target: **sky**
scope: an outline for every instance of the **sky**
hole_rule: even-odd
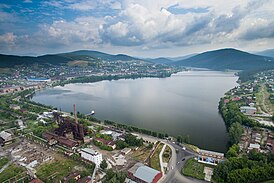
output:
[[[225,1],[217,0],[65,0],[61,1],[53,0],[0,0],[0,53],[4,54],[25,55],[37,55],[66,52],[78,50],[94,50],[116,54],[121,53],[139,57],[181,56],[216,49],[231,47],[246,51],[254,52],[274,48],[274,0],[229,0]]]

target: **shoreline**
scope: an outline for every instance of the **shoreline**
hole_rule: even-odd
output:
[[[111,121],[117,125],[122,126],[124,126],[141,129],[143,128],[136,126],[134,126],[120,122],[113,121]],[[221,151],[218,152],[226,152],[229,148],[228,144],[226,144],[226,146],[225,150]],[[161,134],[166,134],[160,131],[148,130],[154,132]],[[110,120],[100,119],[96,119],[98,122],[98,120],[104,122],[104,121],[108,121]],[[101,80],[90,82],[93,83],[103,81],[108,79],[103,79],[105,80]],[[119,80],[122,79],[136,79],[134,78],[119,78]],[[219,97],[219,102],[223,96],[224,96],[227,91],[226,91],[220,99]],[[179,72],[175,73],[174,73],[167,77],[171,77],[173,74],[177,74]],[[223,123],[225,124],[225,122],[223,118],[221,117]],[[172,137],[176,139],[177,137],[173,135],[171,135]],[[144,78],[149,78],[147,77],[141,77],[137,79]],[[236,72],[232,72],[234,76],[236,76],[235,73]],[[221,111],[217,110],[217,113],[220,114],[220,112]],[[160,78],[158,77],[148,77],[151,78]],[[70,82],[72,83],[66,83],[68,84],[72,84],[75,82]],[[217,151],[211,148],[209,149],[212,150]],[[58,86],[63,86],[61,85],[55,85]],[[237,83],[239,79],[235,82]],[[88,82],[83,82],[86,83],[90,83]],[[47,88],[43,88],[42,90],[44,89],[45,89]],[[37,91],[41,91],[41,90],[37,90]],[[183,137],[185,136],[187,135],[183,135]],[[34,100],[29,99],[32,101]],[[203,148],[207,149],[206,147]],[[229,88],[228,92],[230,90]],[[112,79],[111,81],[113,81]],[[53,87],[55,87],[54,85]],[[55,107],[54,105],[53,107]],[[192,143],[191,145],[193,145]],[[217,106],[218,108],[218,105]]]

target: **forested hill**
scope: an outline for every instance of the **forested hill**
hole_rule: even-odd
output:
[[[226,48],[228,49],[223,49],[205,52],[189,58],[175,62],[174,61],[174,65],[180,66],[195,67],[206,68],[216,70],[223,70],[227,69],[238,70],[246,70],[269,69],[273,69],[274,67],[274,58],[263,56],[256,55],[230,48]]]
[[[83,50],[79,50],[81,51],[77,51],[68,53],[55,54],[39,56],[35,57],[31,56],[26,56],[6,55],[0,54],[0,67],[13,67],[16,65],[28,65],[36,63],[41,64],[51,64],[56,65],[65,64],[71,61],[75,61],[78,60],[83,61],[87,61],[91,62],[104,60],[105,61],[123,61],[140,60],[140,59],[121,54],[114,55],[108,54],[102,52]]]

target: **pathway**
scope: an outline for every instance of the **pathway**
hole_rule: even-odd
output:
[[[166,147],[166,145],[165,143],[159,155],[160,164],[161,170],[161,171],[164,177],[165,171],[164,173],[163,160],[162,159],[164,151]]]

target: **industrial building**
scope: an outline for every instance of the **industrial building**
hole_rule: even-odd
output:
[[[32,82],[49,82],[52,80],[48,78],[27,78],[27,81]]]
[[[222,153],[212,151],[204,150],[200,149],[198,153],[199,154],[198,157],[198,162],[212,165],[218,165],[216,164],[220,163],[224,161],[224,154]]]
[[[59,127],[55,129],[51,132],[47,132],[43,133],[43,138],[45,138],[49,144],[49,145],[53,145],[57,143],[58,143],[67,147],[73,149],[82,142],[84,142],[85,136],[88,133],[86,128],[81,124],[78,123],[76,112],[76,108],[74,104],[74,119],[62,115],[61,113],[55,112],[52,113],[54,119],[57,123]]]
[[[102,154],[92,149],[88,148],[83,148],[85,149],[81,149],[80,153],[82,158],[84,159],[92,162],[95,163],[96,167],[99,167],[103,159],[102,158]]]
[[[46,132],[42,134],[43,138],[46,139],[49,145],[53,145],[59,143],[59,144],[67,147],[71,149],[73,149],[78,145],[79,145],[77,141],[61,136],[58,135],[54,133],[50,132]]]
[[[133,181],[130,182],[152,183],[156,183],[161,179],[162,175],[163,174],[159,171],[144,165],[141,163],[136,163],[135,165],[128,170],[128,178]]]

